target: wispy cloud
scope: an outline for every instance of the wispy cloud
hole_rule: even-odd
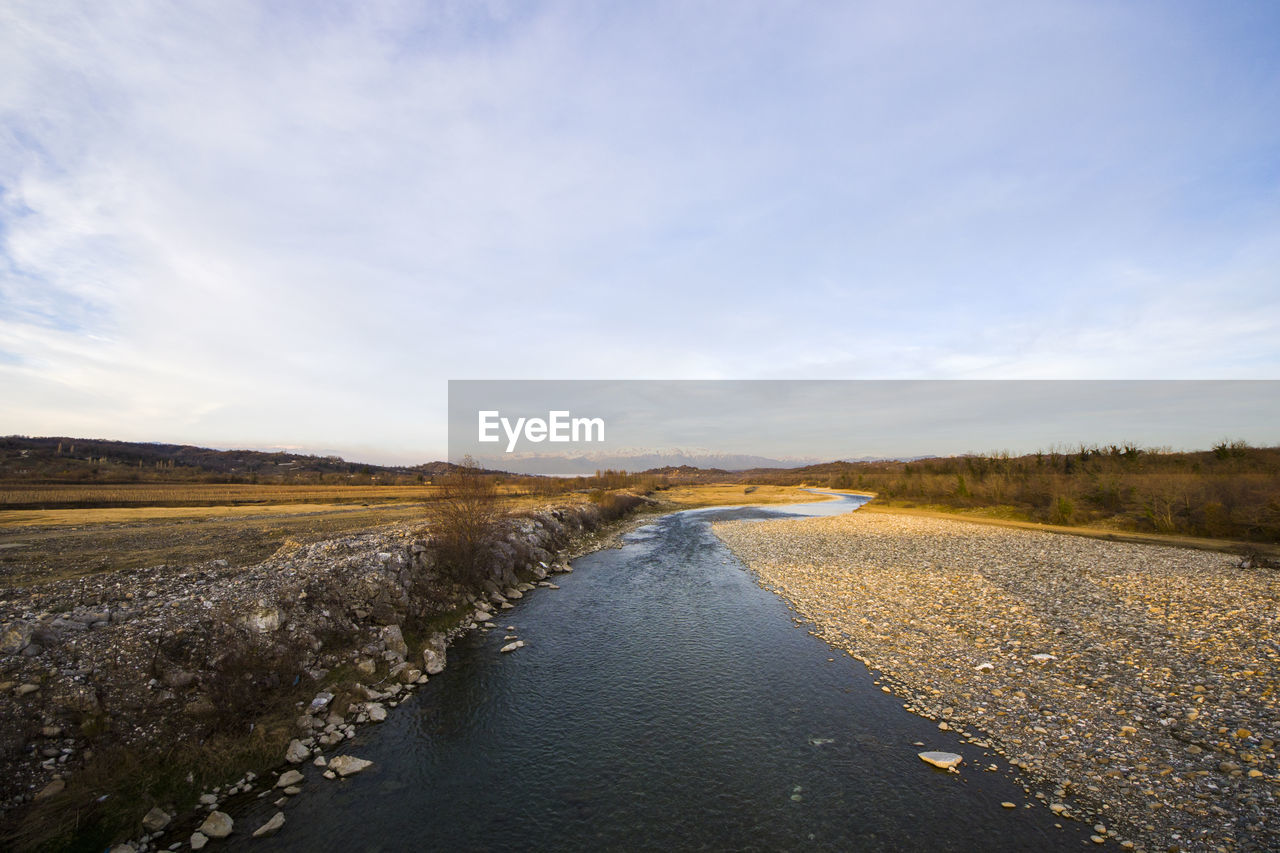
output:
[[[352,448],[385,459],[418,460],[444,452],[444,380],[451,377],[806,376],[1276,376],[1280,178],[1272,153],[1280,142],[1280,62],[1268,40],[1280,17],[1267,3],[1208,11],[1195,5],[973,3],[650,5],[642,7],[567,3],[80,4],[12,3],[0,12],[0,348],[1,432],[80,433],[214,443]]]

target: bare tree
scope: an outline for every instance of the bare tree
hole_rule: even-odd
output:
[[[438,564],[444,574],[459,583],[470,586],[480,582],[501,517],[497,487],[493,477],[482,472],[468,455],[461,465],[439,479],[440,493],[430,505],[430,525]]]

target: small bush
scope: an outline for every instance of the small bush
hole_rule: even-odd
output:
[[[440,496],[430,504],[430,527],[437,569],[448,579],[463,586],[477,586],[481,582],[496,536],[501,516],[498,504],[498,492],[493,478],[482,473],[467,459],[467,463],[439,479]]]

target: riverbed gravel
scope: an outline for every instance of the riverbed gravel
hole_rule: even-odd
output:
[[[717,523],[713,529],[766,586],[788,600],[820,637],[865,663],[909,710],[1000,754],[1021,771],[1029,802],[1101,828],[1095,841],[1146,850],[1280,850],[1276,744],[1280,739],[1280,648],[1273,633],[1280,608],[1280,572],[1243,568],[1231,555],[1173,547],[1132,544],[907,515],[857,512],[830,518]]]

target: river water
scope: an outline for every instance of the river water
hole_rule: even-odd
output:
[[[763,589],[708,529],[710,519],[821,515],[852,511],[866,499],[846,495],[835,501],[782,507],[697,510],[665,516],[627,535],[625,547],[593,553],[574,562],[574,573],[556,577],[560,590],[539,589],[499,615],[492,632],[472,632],[449,647],[447,668],[379,725],[363,727],[341,750],[376,762],[366,772],[342,781],[325,781],[308,762],[305,791],[286,805],[287,824],[275,838],[251,841],[243,836],[276,811],[264,801],[238,820],[231,844],[259,851],[768,850],[1075,850],[1091,845],[1076,823],[1059,828],[1046,808],[1023,809],[1027,798],[1004,761],[901,709],[901,700],[883,693],[863,666],[807,633],[782,599]],[[924,748],[960,752],[967,761],[958,774],[935,770],[916,757]],[[512,654],[499,654],[507,625],[528,645]]]

